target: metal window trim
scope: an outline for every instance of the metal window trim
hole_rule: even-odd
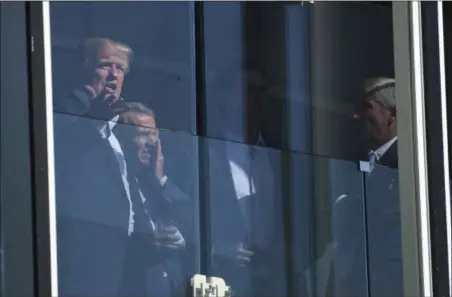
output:
[[[450,217],[450,192],[449,171],[447,111],[444,59],[444,39],[442,7],[442,2],[422,2],[421,8],[422,18],[423,41],[424,45],[422,50],[424,55],[423,63],[425,80],[424,87],[427,142],[428,180],[429,189],[431,246],[432,286],[434,296],[450,296]]]
[[[34,206],[33,213],[34,243],[36,291],[36,295],[43,296],[58,296],[58,287],[56,255],[56,232],[54,168],[53,126],[52,77],[50,38],[49,2],[27,2],[28,29],[29,33],[28,45],[30,69],[29,73],[30,85],[30,111],[31,121],[30,128],[32,151],[32,164],[33,192]]]
[[[51,296],[58,296],[58,275],[57,252],[56,216],[55,189],[55,175],[54,152],[53,116],[53,95],[52,72],[51,38],[50,15],[50,2],[42,1],[43,33],[44,59],[45,83],[45,94],[46,116],[46,123],[47,139],[46,137],[47,150],[48,196],[49,217],[50,251]]]
[[[28,60],[28,45],[29,33],[27,29],[27,11],[25,2],[1,2],[0,30],[1,56],[0,104],[1,132],[0,176],[1,216],[1,246],[2,250],[1,265],[1,296],[37,296],[36,289],[35,268],[33,211],[32,160],[31,156],[29,91],[30,83],[27,76],[30,71]]]
[[[438,1],[437,5],[438,11],[438,26],[439,60],[440,81],[441,91],[441,110],[442,128],[443,144],[445,144],[443,148],[444,172],[445,175],[444,180],[446,201],[445,201],[447,239],[448,263],[449,294],[452,297],[452,226],[451,201],[450,178],[449,174],[450,170],[449,161],[450,163],[448,141],[447,105],[446,88],[445,52],[444,32],[443,5],[442,1]]]
[[[423,81],[421,18],[420,2],[408,2],[393,2],[394,42],[394,55],[396,84],[396,95],[398,99],[398,131],[399,139],[398,143],[401,221],[402,231],[402,245],[404,284],[404,296],[433,296],[432,289],[432,280],[430,246],[429,205],[428,196],[427,167]]]
[[[404,279],[404,296],[432,296],[432,287],[429,234],[428,195],[425,137],[425,123],[423,105],[422,45],[420,15],[420,2],[393,2],[394,30],[395,70],[397,83],[396,90],[396,97],[403,99],[398,101],[399,159],[401,211],[402,219],[402,232]],[[49,2],[42,2],[43,35],[45,86],[46,126],[47,130],[46,145],[48,150],[47,167],[49,199],[48,204],[49,212],[51,296],[58,296],[58,284],[57,280],[55,210],[53,159],[53,133],[48,131],[53,131],[51,57],[49,15]]]

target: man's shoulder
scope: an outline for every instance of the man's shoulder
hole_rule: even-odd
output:
[[[90,135],[94,131],[94,127],[90,128],[89,123],[90,119],[84,117],[69,115],[59,115],[58,113],[54,115],[54,137],[55,141],[63,140],[72,139],[76,140],[78,137],[82,137]]]
[[[53,108],[54,112],[63,114],[72,115],[77,115],[79,116],[87,114],[90,107],[90,100],[88,96],[84,91],[79,88],[74,88],[71,92],[67,93],[62,96],[57,96],[62,100],[55,100]]]
[[[93,125],[90,124],[90,120],[81,117],[77,117],[69,121],[65,121],[62,123],[54,122],[55,130],[54,137],[55,159],[77,159],[77,156],[85,154],[96,146],[100,138]]]

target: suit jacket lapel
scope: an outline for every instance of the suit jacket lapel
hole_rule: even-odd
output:
[[[92,163],[98,166],[102,159],[102,165],[106,167],[101,171],[108,172],[112,179],[112,184],[117,185],[120,190],[126,198],[126,192],[117,160],[114,152],[107,139],[102,138],[99,133],[89,121],[81,120],[77,127],[74,139],[82,143],[81,153],[92,153],[94,157],[100,158],[99,163]]]

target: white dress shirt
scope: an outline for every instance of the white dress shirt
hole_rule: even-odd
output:
[[[380,160],[390,147],[394,144],[398,137],[397,136],[395,137],[374,151],[370,150],[369,155],[373,154],[374,155],[375,155],[377,161]]]
[[[251,159],[250,155],[251,149],[250,145],[242,144],[244,143],[227,142],[226,150],[232,176],[237,198],[239,200],[252,194],[256,194],[255,178],[250,175],[254,168],[258,167],[264,171],[262,172],[270,172],[270,166],[268,156],[261,147],[255,147],[256,151],[256,158]],[[258,144],[263,144],[263,140],[260,134],[259,137]],[[238,137],[234,137],[235,140]]]
[[[263,222],[260,226],[261,230],[252,230],[249,235],[254,238],[253,241],[264,245],[268,244],[268,234],[272,234],[272,228],[275,223],[272,214],[274,202],[273,203],[274,193],[274,178],[272,169],[270,165],[270,157],[267,149],[262,147],[247,145],[243,143],[231,142],[226,142],[226,152],[229,163],[237,200],[239,200],[240,207],[247,226],[251,226],[251,214],[255,215],[254,221],[258,220]],[[252,212],[249,208],[249,202],[243,201],[243,198],[257,193],[261,210]],[[258,143],[263,144],[263,140],[260,134]],[[255,150],[251,159],[251,149]],[[237,135],[235,137],[231,139],[237,139]]]
[[[127,177],[127,165],[125,159],[124,153],[119,142],[117,138],[113,133],[113,129],[116,125],[119,117],[119,115],[113,118],[106,123],[103,124],[98,128],[102,138],[107,139],[115,155],[120,171],[123,183],[124,188],[126,192],[127,197],[129,204],[129,217],[128,232],[129,236],[133,233],[134,229],[134,214],[129,185]],[[106,127],[108,123],[108,128]]]

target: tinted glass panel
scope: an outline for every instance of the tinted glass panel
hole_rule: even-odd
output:
[[[386,235],[373,227],[376,219],[366,202],[375,203],[381,190],[371,177],[376,164],[397,169],[397,128],[392,33],[392,12],[390,8],[362,3],[317,3],[311,5],[253,2],[243,3],[207,2],[203,10],[205,52],[207,140],[209,155],[210,241],[212,255],[211,274],[223,276],[231,286],[244,295],[369,296],[373,291],[387,296],[400,294],[401,274],[393,275],[392,284],[384,285],[377,282],[382,271],[401,270],[400,258],[393,257],[394,263],[375,260],[385,249],[398,256],[401,252],[400,245],[388,243],[400,241],[400,233]],[[394,213],[393,219],[385,222],[390,229],[399,230],[400,213]],[[380,170],[378,182],[393,178],[394,174]],[[374,187],[369,197],[365,196],[367,181]],[[379,241],[379,252],[375,252],[375,240]],[[367,250],[373,246],[372,254]],[[382,202],[381,209],[387,208]]]
[[[319,2],[314,5],[293,3],[261,2],[206,2],[204,10],[204,24],[207,108],[207,136],[254,144],[258,142],[256,135],[262,133],[265,146],[333,157],[355,160],[364,147],[356,133],[357,128],[353,120],[353,114],[356,102],[363,97],[363,84],[366,79],[377,76],[393,77],[392,11],[388,8],[361,3],[339,3]]]
[[[94,296],[175,296],[184,294],[188,284],[187,280],[197,271],[199,264],[197,185],[198,181],[196,136],[193,79],[193,3],[186,2],[170,3],[157,2],[137,3],[72,2],[51,4],[52,65],[54,84],[54,127],[59,291],[61,295]]]
[[[400,296],[401,271],[400,248],[399,219],[397,189],[397,128],[391,10],[363,3],[319,3],[308,5],[289,3],[207,2],[197,5],[187,2],[117,3],[51,3],[52,46],[54,89],[54,125],[59,274],[60,295],[96,296],[182,296],[192,275],[196,273],[222,277],[238,296],[370,296]],[[205,74],[201,82],[195,82],[195,74]],[[206,127],[196,127],[195,123],[207,123]],[[197,131],[206,131],[206,135],[197,135]]]
[[[276,150],[247,146],[246,144],[206,139],[209,155],[209,167],[208,178],[209,182],[210,213],[206,214],[212,219],[210,223],[212,252],[212,274],[224,277],[229,285],[240,295],[283,295],[287,295],[285,281],[287,276],[286,261],[286,251],[282,200],[274,198],[280,196],[281,186],[281,178],[277,170],[273,171],[271,166],[275,163],[276,167],[280,165],[280,152]],[[254,280],[260,284],[251,287]]]
[[[403,281],[402,258],[401,235],[401,223],[399,193],[399,181],[398,170],[385,167],[377,166],[371,173],[366,176],[366,206],[369,268],[370,281],[369,282],[369,291],[372,296],[403,296]]]
[[[153,109],[159,118],[160,127],[180,131],[195,132],[195,114],[192,48],[194,44],[192,39],[193,25],[192,15],[193,3],[187,2],[166,3],[162,2],[142,3],[138,2],[134,3],[74,2],[70,3],[54,2],[51,6],[51,26],[54,90],[54,103],[56,111],[71,114],[83,112],[76,110],[74,106],[68,103],[67,98],[75,88],[81,88],[87,84],[93,84],[92,75],[85,72],[84,66],[94,67],[86,64],[87,55],[93,55],[95,44],[91,44],[91,48],[84,48],[90,38],[106,38],[123,44],[129,59],[123,84],[118,80],[112,87],[124,88],[118,95],[128,101],[137,101],[142,102]]]
[[[187,287],[187,281],[196,271],[198,264],[197,211],[196,137],[185,134],[158,130],[151,114],[129,110],[124,116],[133,121],[127,124],[97,120],[84,117],[65,115],[66,121],[70,116],[71,124],[67,125],[59,136],[55,136],[55,146],[59,285],[60,295],[95,296],[171,296],[182,293]],[[103,127],[110,134],[105,138],[101,137],[96,127]],[[119,120],[123,122],[129,121],[121,116]]]
[[[247,296],[305,296],[309,293],[315,296],[335,295],[351,297],[350,293],[367,296],[367,257],[364,209],[364,195],[363,174],[358,171],[355,163],[295,153],[287,153],[272,149],[219,140],[205,139],[204,144],[209,152],[209,166],[210,210],[210,219],[212,262],[211,273],[225,278],[227,283],[240,295]],[[352,281],[349,274],[350,269],[361,277]]]

